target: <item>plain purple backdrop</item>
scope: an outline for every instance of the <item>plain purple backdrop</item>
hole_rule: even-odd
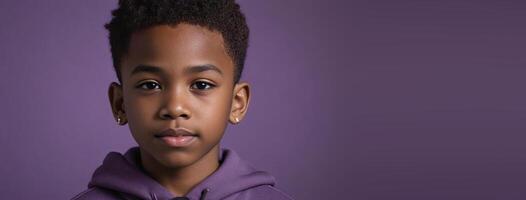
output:
[[[247,118],[238,126],[228,128],[223,145],[234,149],[244,158],[259,168],[271,172],[278,180],[278,186],[297,199],[407,200],[412,199],[526,199],[526,55],[526,2],[518,0],[498,1],[453,0],[441,1],[401,0],[397,1],[335,0],[320,1],[308,0],[241,0],[251,31],[251,40],[243,79],[253,84],[253,95]],[[111,115],[106,88],[115,78],[104,24],[110,19],[110,12],[116,5],[116,1],[100,0],[57,0],[53,1],[1,0],[0,5],[0,48],[1,102],[0,151],[1,199],[67,199],[85,189],[92,173],[109,151],[123,152],[135,144],[127,127],[118,127]]]

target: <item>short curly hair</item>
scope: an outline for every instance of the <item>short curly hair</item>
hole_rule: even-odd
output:
[[[235,66],[234,75],[234,83],[238,83],[243,70],[248,44],[249,29],[244,14],[241,12],[240,7],[234,0],[119,0],[118,4],[118,8],[112,11],[112,20],[103,26],[109,31],[109,39],[114,69],[118,79],[122,84],[122,79],[119,66],[120,66],[122,57],[127,53],[132,33],[147,28],[158,25],[176,25],[180,23],[188,23],[194,25],[198,25],[209,29],[221,33],[225,43],[226,51],[233,61]]]

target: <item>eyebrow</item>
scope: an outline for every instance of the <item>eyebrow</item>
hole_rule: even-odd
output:
[[[198,73],[204,72],[207,71],[215,71],[221,75],[222,76],[223,74],[221,70],[217,67],[211,64],[202,64],[204,65],[199,65],[191,66],[185,69],[184,72],[185,74]],[[132,75],[143,72],[145,73],[162,74],[165,72],[162,68],[155,66],[141,64],[137,66],[136,66],[131,73],[131,75]]]
[[[198,65],[189,67],[185,69],[185,73],[198,73],[206,71],[214,71],[218,73],[222,76],[223,74],[221,70],[217,67],[211,64],[206,64],[202,65]]]
[[[159,67],[154,66],[146,65],[141,64],[141,65],[136,66],[131,73],[131,75],[132,75],[143,72],[148,73],[158,74],[162,74],[163,72],[163,70]]]

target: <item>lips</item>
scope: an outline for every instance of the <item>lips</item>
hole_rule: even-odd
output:
[[[156,137],[161,137],[170,136],[174,137],[185,136],[194,136],[194,137],[198,136],[198,135],[188,130],[183,128],[179,128],[173,129],[169,128],[171,129],[167,129],[159,133],[154,135]]]
[[[176,128],[178,129],[168,129],[159,133],[154,135],[155,137],[159,139],[165,144],[172,147],[186,147],[190,145],[195,141],[198,136],[199,135],[185,129],[181,128]]]

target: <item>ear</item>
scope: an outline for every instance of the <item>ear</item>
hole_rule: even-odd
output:
[[[108,91],[108,95],[113,115],[117,122],[119,122],[118,119],[120,116],[120,121],[119,125],[123,125],[127,122],[124,109],[123,101],[123,97],[122,86],[117,83],[113,82],[109,85]]]
[[[244,117],[248,109],[250,97],[250,86],[248,83],[244,82],[238,82],[234,87],[232,102],[229,120],[231,124],[236,124],[240,122]]]

